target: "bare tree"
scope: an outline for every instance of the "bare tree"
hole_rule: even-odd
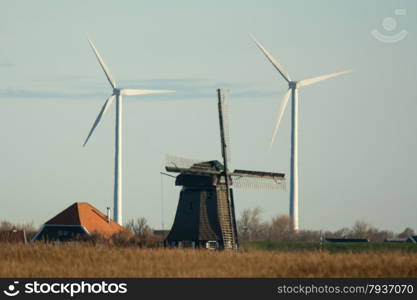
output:
[[[291,228],[291,221],[288,215],[279,215],[277,216],[272,218],[269,228],[269,238],[270,240],[281,241],[287,241],[292,240],[295,238],[295,234]]]
[[[415,231],[411,228],[408,227],[404,229],[404,231],[398,234],[398,238],[406,238],[410,236],[414,236],[415,235]]]
[[[13,224],[12,223],[5,220],[2,220],[0,223],[0,230],[11,230],[13,228]]]
[[[325,232],[325,236],[327,237],[344,238],[350,235],[351,231],[349,228],[345,227],[333,232]]]
[[[353,226],[351,231],[350,236],[354,238],[368,238],[369,236],[370,230],[372,230],[373,229],[371,225],[363,221],[356,221]]]
[[[258,207],[253,209],[245,209],[242,213],[240,218],[237,222],[238,228],[238,233],[241,240],[246,241],[266,240],[277,241],[301,241],[310,242],[319,241],[321,236],[337,238],[361,238],[368,239],[373,242],[382,242],[385,240],[394,238],[396,236],[392,231],[384,230],[380,230],[365,221],[356,221],[351,228],[345,227],[335,231],[324,231],[323,236],[319,230],[300,230],[296,232],[291,229],[291,223],[288,215],[279,215],[274,217],[268,222],[263,222],[260,217],[261,209]],[[407,228],[396,237],[405,238],[416,234],[412,228]]]
[[[316,230],[301,230],[297,233],[293,233],[292,236],[292,238],[298,240],[298,241],[309,242],[316,242],[320,241],[322,234],[320,231]]]
[[[241,240],[246,241],[260,240],[265,239],[267,234],[268,228],[267,224],[262,222],[260,216],[261,211],[259,207],[252,209],[245,209],[241,214],[241,218],[237,221],[238,233]]]
[[[142,217],[141,217],[134,220],[129,220],[126,225],[125,227],[132,232],[137,236],[142,238],[148,236],[152,234],[152,229],[148,226],[146,218]]]
[[[388,239],[392,239],[396,236],[395,235],[392,231],[384,230],[379,230],[375,229],[371,231],[369,235],[369,239],[374,242],[382,242]]]

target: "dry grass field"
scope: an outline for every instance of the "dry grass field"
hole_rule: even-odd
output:
[[[417,253],[394,251],[331,253],[327,252],[309,251],[298,252],[253,250],[236,252],[196,250],[144,249],[132,247],[113,247],[102,245],[94,246],[82,243],[58,244],[6,244],[0,244],[0,277],[417,277]]]

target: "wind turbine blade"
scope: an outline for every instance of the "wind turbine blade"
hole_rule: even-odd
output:
[[[264,54],[267,58],[274,66],[278,71],[284,78],[288,83],[289,81],[290,83],[291,79],[289,75],[278,62],[260,43],[256,40],[254,36],[250,34],[250,36],[254,41],[258,47]]]
[[[273,131],[272,137],[270,145],[270,149],[271,149],[273,144],[279,127],[283,114],[288,103],[291,91],[291,89],[288,89],[284,95],[278,112],[275,124]]]
[[[105,74],[109,82],[113,89],[116,87],[116,83],[111,73],[106,65],[103,60],[98,51],[91,40],[88,38],[87,38],[89,43],[95,54],[99,62],[101,67]]]
[[[113,101],[115,96],[113,95],[111,95],[106,101],[101,110],[90,131],[83,145],[83,147],[86,145],[93,132],[100,121],[102,117],[106,112],[107,111],[109,106],[111,105]]]
[[[344,71],[320,76],[309,79],[303,80],[297,82],[297,87],[301,87],[310,85],[321,81],[329,79],[335,77],[352,72],[352,70],[348,70]]]
[[[120,91],[122,95],[138,95],[157,94],[161,94],[172,93],[176,91],[168,90],[147,90],[129,89],[124,89]]]

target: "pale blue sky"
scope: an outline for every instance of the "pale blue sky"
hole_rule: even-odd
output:
[[[125,151],[124,220],[144,215],[154,227],[161,227],[161,193],[159,172],[163,170],[165,152],[200,159],[220,159],[220,152],[216,103],[216,87],[229,88],[233,168],[289,172],[289,111],[285,115],[274,148],[269,153],[268,145],[275,116],[286,86],[284,81],[258,50],[248,36],[250,31],[265,45],[296,80],[353,68],[354,73],[301,89],[300,95],[300,226],[304,229],[335,229],[351,225],[357,219],[365,220],[377,227],[399,231],[408,226],[417,229],[417,190],[416,186],[417,152],[417,93],[414,87],[417,63],[417,2],[410,1],[291,1],[1,1],[2,13],[0,20],[0,159],[2,170],[0,177],[1,218],[16,222],[33,222],[39,225],[75,201],[87,201],[103,211],[113,203],[114,107],[105,117],[85,149],[81,146],[101,106],[111,90],[85,38],[87,34],[92,38],[120,85],[132,88],[175,89],[174,95],[131,97],[125,100]],[[244,209],[261,206],[265,220],[274,215],[288,213],[289,194],[281,192],[235,191],[237,214]],[[170,178],[164,178],[164,221],[166,229],[171,225],[175,214],[179,190]],[[383,43],[371,35],[373,28],[390,37],[406,29],[409,35],[397,43]],[[386,17],[394,17],[398,27],[388,32],[382,23]],[[406,9],[406,15],[395,15],[395,9]]]

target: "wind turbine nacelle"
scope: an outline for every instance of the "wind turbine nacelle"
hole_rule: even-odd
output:
[[[114,88],[113,90],[113,94],[116,95],[121,95],[123,90],[123,89],[118,88]]]
[[[289,84],[289,88],[292,89],[296,89],[297,87],[297,82],[295,81],[290,81]]]

